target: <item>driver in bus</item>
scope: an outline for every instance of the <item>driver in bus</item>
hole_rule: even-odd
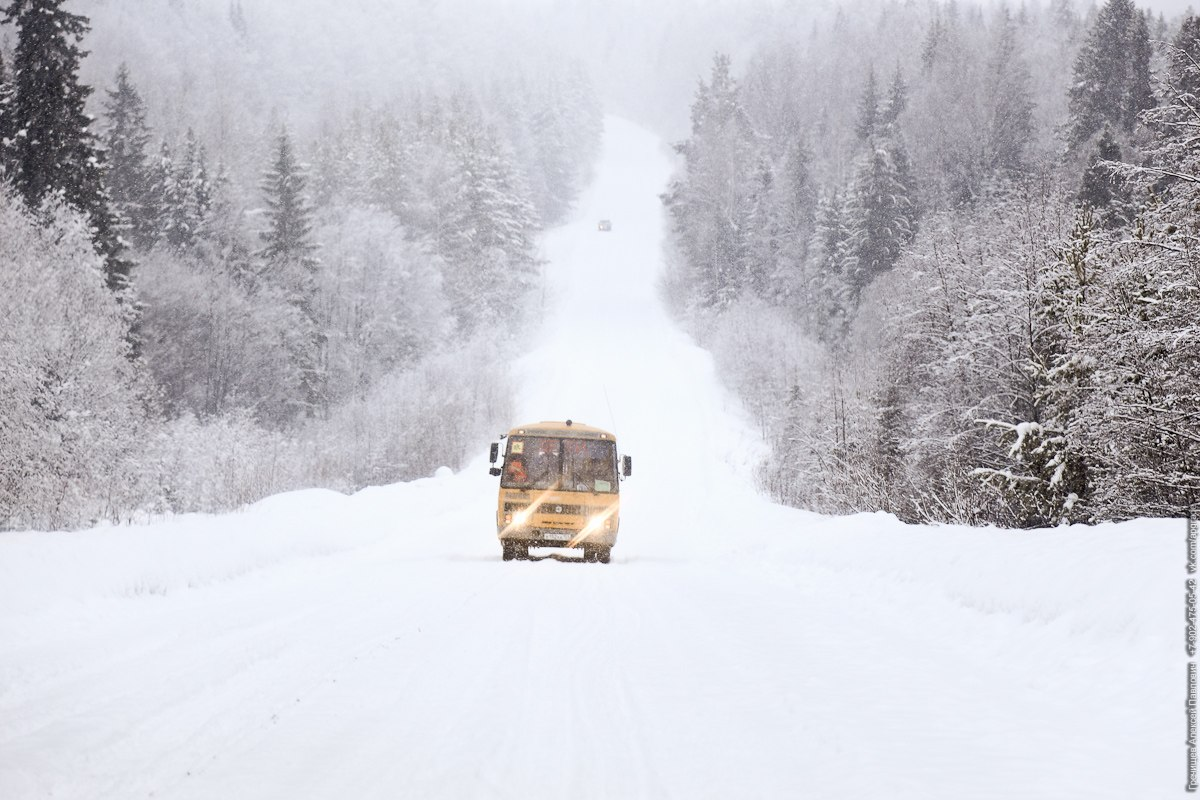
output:
[[[514,456],[509,458],[506,467],[507,477],[510,482],[518,484],[523,484],[528,482],[528,478],[523,460],[520,456]]]

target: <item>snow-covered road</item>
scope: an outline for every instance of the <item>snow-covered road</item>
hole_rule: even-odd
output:
[[[635,476],[623,485],[622,535],[609,566],[557,560],[502,563],[492,524],[496,487],[482,458],[465,472],[343,496],[316,490],[271,498],[238,515],[184,517],[149,526],[70,534],[0,533],[0,798],[823,798],[1164,798],[1181,794],[1184,780],[1183,526],[1166,520],[1034,533],[903,526],[883,514],[831,519],[772,505],[753,492],[748,470],[758,450],[707,356],[672,325],[655,294],[664,224],[659,199],[672,163],[658,140],[627,122],[608,120],[603,159],[575,221],[550,233],[541,336],[517,367],[519,422],[567,417],[614,430],[635,460]],[[614,221],[611,234],[595,230],[600,217]]]

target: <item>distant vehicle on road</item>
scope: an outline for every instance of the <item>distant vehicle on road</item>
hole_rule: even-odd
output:
[[[542,422],[521,426],[500,437],[505,442],[503,466],[490,468],[491,475],[501,477],[496,517],[496,525],[504,560],[528,559],[530,547],[574,548],[583,550],[583,561],[609,563],[619,526],[619,482],[632,474],[632,457],[618,457],[616,438],[607,431],[568,420]],[[501,442],[491,444],[490,463],[494,465],[499,458]]]
[[[603,232],[608,232],[612,230],[612,225],[611,220],[603,219],[598,222],[598,231]]]

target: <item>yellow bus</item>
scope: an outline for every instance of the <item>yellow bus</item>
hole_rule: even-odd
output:
[[[503,466],[490,468],[491,475],[501,477],[495,524],[505,560],[528,559],[530,547],[581,548],[584,561],[608,563],[619,530],[619,482],[632,474],[632,458],[618,455],[616,438],[607,431],[568,420],[539,422],[514,428],[491,446],[490,463],[495,466],[503,444]]]

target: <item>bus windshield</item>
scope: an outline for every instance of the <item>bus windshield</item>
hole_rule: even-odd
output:
[[[617,468],[614,441],[532,436],[513,436],[508,439],[501,485],[506,488],[579,491],[613,493],[617,492]]]

